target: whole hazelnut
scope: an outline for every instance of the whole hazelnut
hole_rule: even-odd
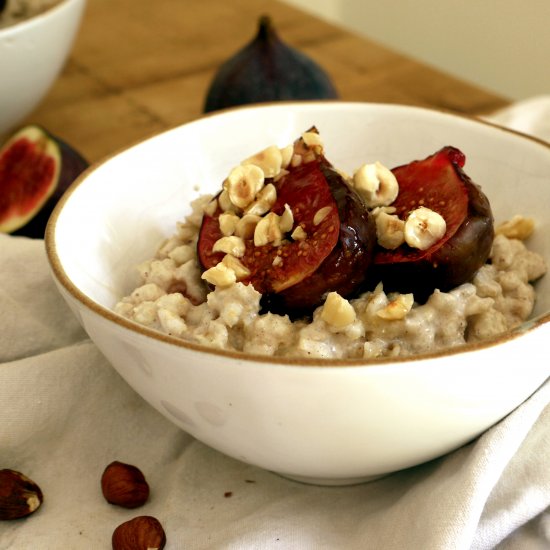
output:
[[[33,481],[23,474],[17,471],[9,469],[2,469],[0,472],[0,520],[9,520],[22,518],[31,514],[39,508],[43,501],[43,495],[39,486]]]
[[[113,550],[162,550],[166,543],[166,536],[163,527],[157,519],[151,516],[138,516],[119,525],[114,531],[112,537],[112,546]]]
[[[149,486],[142,472],[135,466],[117,461],[114,461],[106,467],[102,475],[101,482],[101,486],[104,497],[109,503],[126,508],[135,508],[143,505],[147,500],[149,496]]]

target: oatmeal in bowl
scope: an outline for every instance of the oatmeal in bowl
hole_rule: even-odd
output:
[[[463,170],[466,159],[458,149],[447,146],[427,158],[390,170],[378,160],[361,164],[349,177],[328,162],[318,130],[311,129],[287,147],[270,146],[232,167],[217,196],[205,195],[193,201],[191,214],[177,225],[177,231],[160,246],[155,257],[139,265],[140,285],[116,304],[115,311],[126,318],[187,341],[227,350],[278,357],[365,358],[408,356],[489,339],[514,329],[531,316],[537,294],[532,284],[546,273],[545,259],[524,245],[534,230],[534,219],[517,215],[495,227],[488,198]]]
[[[203,118],[161,134],[125,150],[88,170],[59,202],[46,230],[46,248],[56,286],[108,362],[150,405],[200,441],[236,459],[303,481],[325,484],[353,483],[428,461],[472,440],[531,395],[548,378],[549,277],[544,274],[550,255],[546,206],[550,200],[550,145],[467,117],[406,106],[334,102],[301,102],[239,108]]]

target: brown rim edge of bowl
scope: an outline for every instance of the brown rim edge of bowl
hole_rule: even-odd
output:
[[[168,335],[124,318],[91,299],[74,285],[64,270],[57,254],[55,243],[55,233],[58,216],[73,192],[89,174],[119,154],[168,131],[176,129],[181,126],[158,131],[143,139],[137,140],[94,163],[80,175],[76,179],[57,204],[48,222],[45,233],[45,245],[47,257],[53,273],[65,290],[91,311],[125,329],[154,339],[166,343],[201,353],[212,354],[242,361],[250,361],[282,366],[323,367],[364,367],[396,363],[408,363],[428,359],[433,359],[451,355],[462,354],[492,347],[512,340],[550,321],[550,313],[544,313],[526,321],[512,330],[480,342],[470,343],[426,353],[408,356],[374,358],[332,359],[292,357],[273,357],[219,349],[189,342],[177,337]],[[440,109],[411,105],[368,102],[353,102],[333,100],[324,101],[286,101],[233,107],[206,114],[182,125],[197,123],[204,119],[232,111],[261,109],[267,107],[333,104],[337,103],[351,106],[364,105],[373,105],[388,106],[432,112],[437,112],[495,128],[537,143],[550,149],[550,143],[538,138],[500,125],[478,117]]]

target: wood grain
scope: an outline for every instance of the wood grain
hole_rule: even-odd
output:
[[[441,108],[471,115],[485,113],[508,104],[507,100],[451,76],[281,2],[268,0],[89,0],[81,27],[68,62],[48,95],[27,121],[41,124],[76,147],[92,162],[96,161],[146,137],[201,116],[206,91],[215,72],[222,62],[253,38],[260,14],[270,14],[282,39],[291,45],[305,52],[323,66],[334,81],[342,100],[398,103]]]

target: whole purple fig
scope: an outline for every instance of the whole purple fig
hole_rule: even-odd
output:
[[[220,67],[209,88],[203,112],[209,112],[233,106],[270,101],[291,100],[336,99],[338,95],[328,75],[317,63],[300,51],[284,43],[279,37],[269,16],[262,16],[259,20],[258,32],[253,40],[229,59]]]

